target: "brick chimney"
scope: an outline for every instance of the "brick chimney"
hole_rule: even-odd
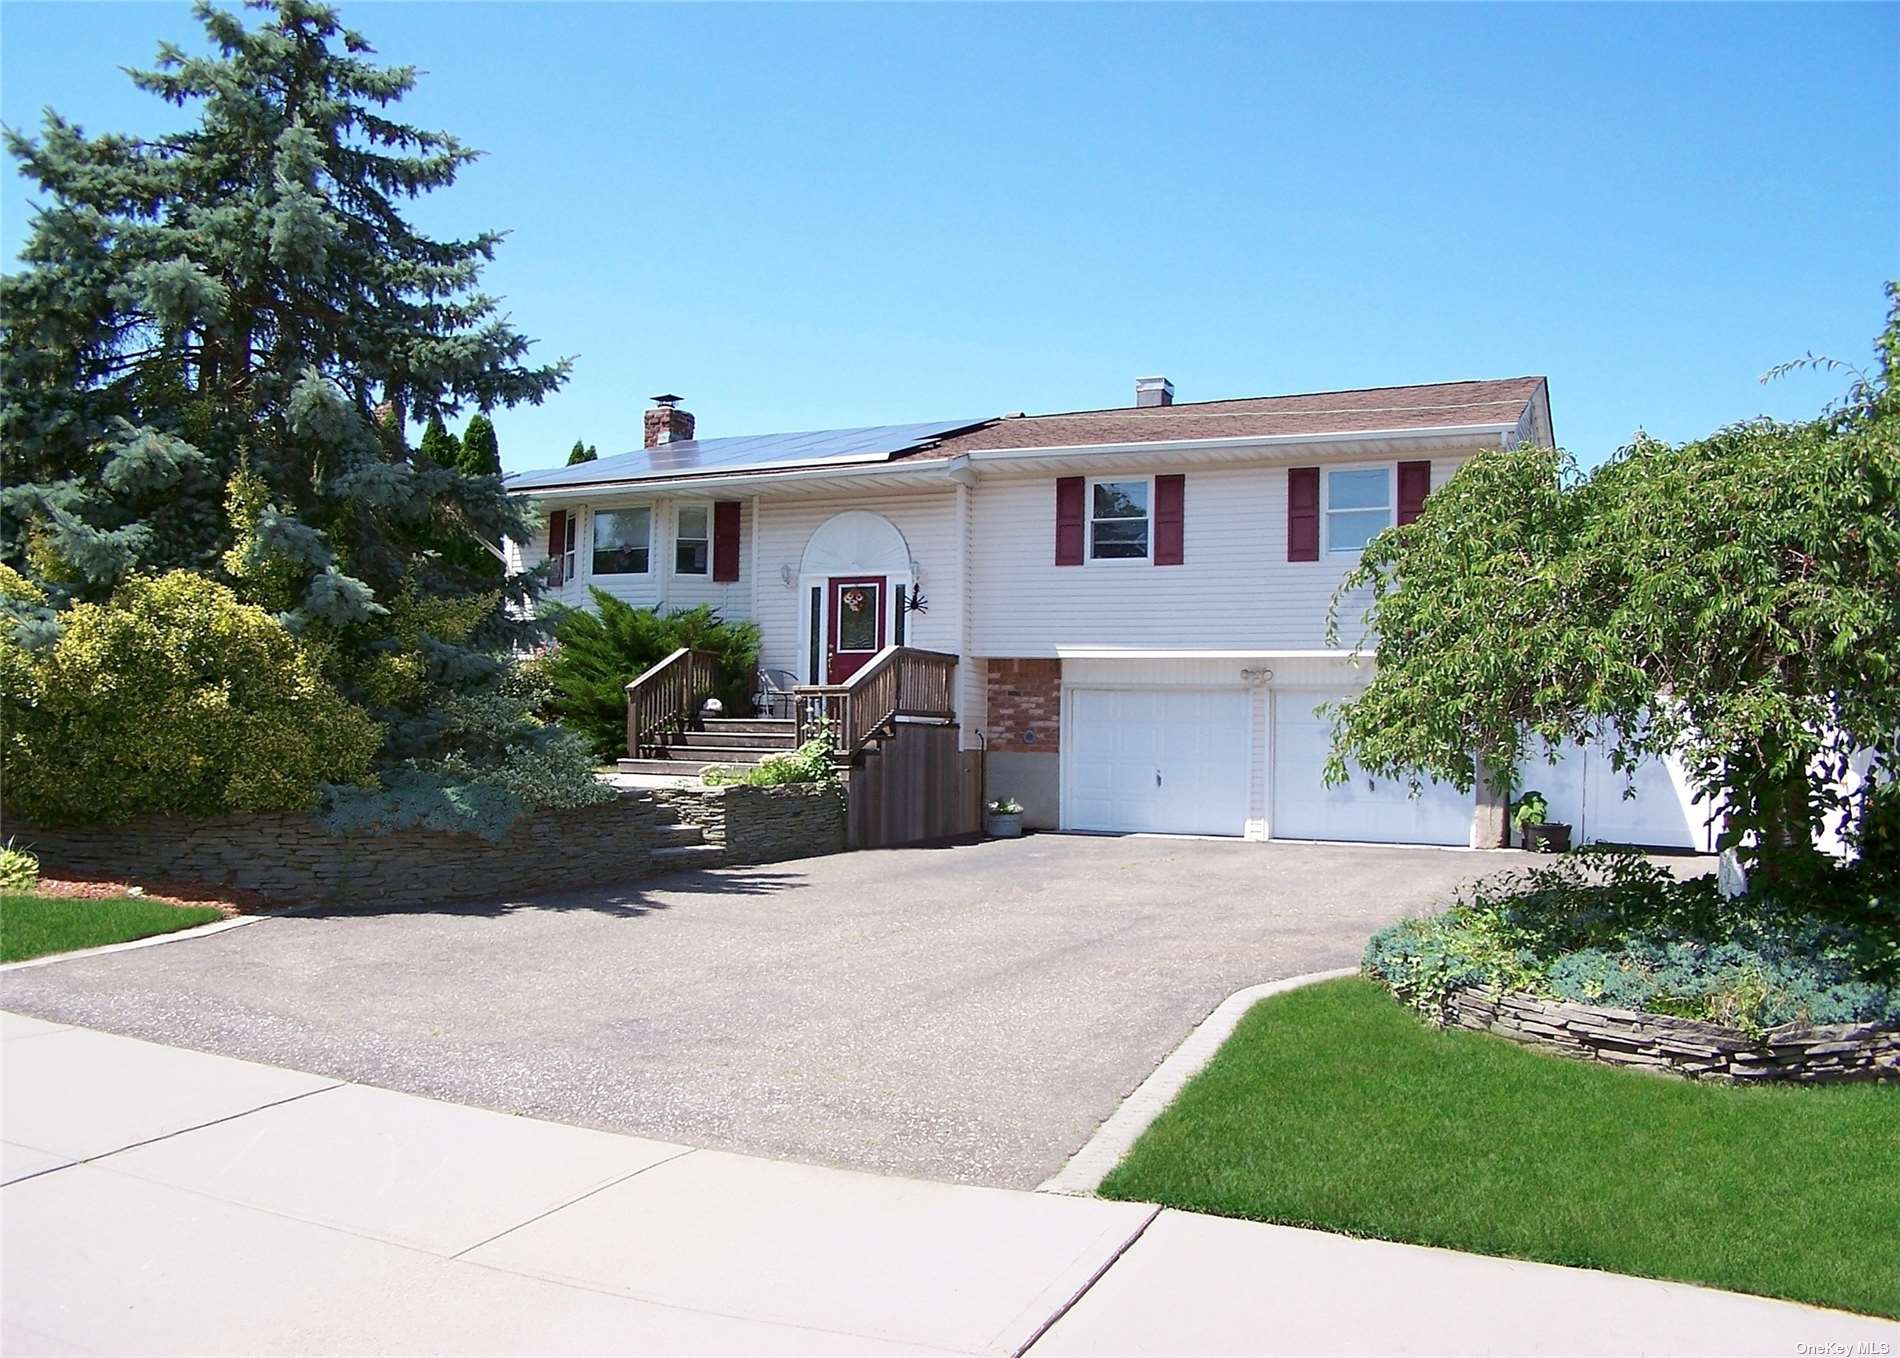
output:
[[[1173,384],[1166,377],[1160,376],[1136,378],[1136,395],[1135,406],[1140,407],[1165,407],[1173,404],[1174,394]]]
[[[644,445],[649,448],[662,444],[692,440],[695,435],[695,416],[677,406],[681,398],[673,393],[653,396],[654,407],[644,412]]]

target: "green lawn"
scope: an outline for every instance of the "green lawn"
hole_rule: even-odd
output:
[[[1891,1087],[1745,1088],[1704,1085],[1547,1056],[1480,1033],[1431,1030],[1369,981],[1351,977],[1263,1000],[1105,1182],[1102,1195],[1365,1236],[1692,1282],[1900,1317],[1900,1091]]]
[[[49,954],[132,940],[212,922],[221,918],[221,911],[211,907],[180,906],[137,898],[100,899],[61,898],[27,894],[0,895],[0,962],[11,962]]]

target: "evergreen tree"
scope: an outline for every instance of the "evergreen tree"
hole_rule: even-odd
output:
[[[194,9],[215,50],[203,57],[163,44],[154,70],[132,73],[138,87],[199,114],[194,126],[168,137],[90,136],[49,110],[39,138],[7,132],[8,147],[44,199],[16,271],[0,284],[0,557],[43,588],[55,605],[103,597],[127,574],[180,567],[207,572],[243,535],[253,553],[293,561],[301,576],[289,613],[295,625],[327,624],[345,647],[405,589],[454,597],[479,583],[456,578],[430,550],[435,519],[452,519],[488,541],[522,529],[522,514],[493,481],[467,478],[455,464],[413,459],[387,429],[458,408],[537,402],[564,382],[567,364],[529,365],[528,345],[477,286],[500,236],[436,241],[401,216],[399,199],[448,186],[476,154],[451,136],[394,121],[390,108],[415,85],[414,68],[374,65],[369,44],[314,0],[250,0],[267,15],[257,28],[202,1]],[[232,523],[223,512],[227,485],[242,465],[260,480],[266,500],[251,523]]]
[[[461,445],[459,440],[448,432],[439,412],[430,416],[418,446],[420,456],[436,467],[447,468],[459,467],[461,460]]]
[[[587,445],[582,440],[577,440],[570,452],[566,465],[572,466],[597,460],[598,456],[596,448],[592,445]]]
[[[502,471],[497,439],[492,423],[485,414],[477,413],[470,420],[461,441],[460,467],[465,474],[471,476],[500,476]]]
[[[340,686],[387,727],[387,786],[452,767],[479,780],[485,757],[541,740],[506,699],[508,646],[533,627],[504,605],[531,596],[538,574],[500,579],[491,553],[442,550],[441,543],[526,536],[526,516],[492,475],[468,476],[441,420],[461,408],[537,403],[566,381],[567,362],[540,367],[479,283],[501,236],[431,239],[403,217],[400,200],[450,186],[476,154],[452,136],[399,122],[393,108],[415,85],[415,68],[375,64],[369,43],[316,0],[246,0],[264,15],[256,25],[202,0],[193,9],[213,49],[202,57],[163,43],[154,69],[131,73],[138,87],[198,116],[185,131],[159,137],[91,136],[49,110],[37,139],[7,130],[6,144],[43,199],[16,272],[0,280],[0,558],[42,597],[31,605],[0,599],[28,643],[50,643],[66,607],[107,597],[127,576],[181,568],[231,579],[240,595],[281,612]],[[402,431],[412,417],[429,426],[414,454]]]
[[[473,415],[460,441],[445,432],[441,438],[453,446],[454,460],[464,475],[472,477],[499,477],[501,472],[498,445],[492,424],[484,414]],[[451,523],[443,525],[443,558],[473,579],[500,583],[504,574],[503,562],[491,548],[465,527]]]

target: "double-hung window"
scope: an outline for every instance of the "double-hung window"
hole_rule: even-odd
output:
[[[651,511],[646,506],[595,511],[593,517],[592,575],[648,574],[651,525]]]
[[[683,506],[679,507],[676,514],[675,553],[675,573],[682,575],[706,575],[709,571],[710,541],[710,510],[705,506]]]
[[[1146,560],[1150,553],[1150,481],[1145,478],[1124,480],[1097,480],[1090,483],[1089,556],[1091,560]]]
[[[1389,467],[1327,469],[1325,473],[1323,515],[1325,550],[1328,554],[1359,554],[1377,534],[1394,523],[1393,469]]]

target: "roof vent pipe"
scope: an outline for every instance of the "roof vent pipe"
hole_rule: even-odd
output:
[[[1170,380],[1163,376],[1137,377],[1135,386],[1136,396],[1135,403],[1136,407],[1163,407],[1173,405],[1174,389]]]

